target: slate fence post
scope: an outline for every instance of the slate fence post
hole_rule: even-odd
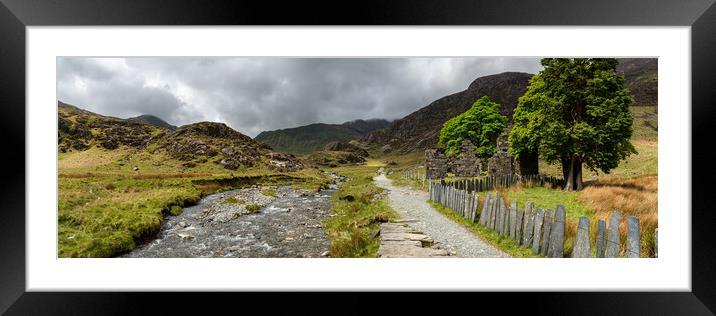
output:
[[[631,258],[640,258],[640,225],[639,218],[634,216],[627,216],[627,232],[626,257]]]
[[[619,212],[615,211],[611,215],[609,221],[609,225],[608,229],[606,246],[605,255],[606,258],[613,258],[618,257],[619,253],[620,243],[620,235],[619,228],[621,216]]]
[[[551,232],[552,227],[553,223],[552,216],[552,210],[547,208],[544,223],[544,229],[540,254],[543,256],[547,256],[547,252],[549,248]]]
[[[547,252],[547,256],[551,258],[562,258],[564,251],[564,244],[565,240],[564,235],[565,231],[566,211],[564,205],[558,205],[555,211],[554,222],[550,234],[550,241],[549,248]]]
[[[572,258],[586,258],[591,257],[591,249],[589,239],[590,234],[589,227],[589,219],[583,215],[579,220],[578,227],[572,253]]]
[[[604,258],[605,256],[606,242],[606,224],[605,220],[600,220],[598,221],[597,228],[597,232],[596,253],[596,257],[599,258]]]
[[[543,209],[537,209],[533,226],[534,233],[533,236],[533,242],[532,249],[534,254],[538,254],[539,253],[539,249],[541,238],[541,234],[544,217]]]

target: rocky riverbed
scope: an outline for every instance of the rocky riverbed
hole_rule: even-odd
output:
[[[337,188],[335,184],[330,189],[317,192],[308,190],[297,190],[287,186],[257,186],[214,194],[204,198],[196,205],[185,208],[180,215],[168,217],[163,224],[161,230],[154,239],[121,257],[232,257],[254,258],[273,257],[327,257],[330,243],[320,223],[334,214],[330,209],[330,198]],[[343,179],[333,175],[339,182]]]

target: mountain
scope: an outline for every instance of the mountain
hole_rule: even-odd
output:
[[[298,127],[262,132],[253,139],[268,145],[276,150],[299,155],[307,154],[324,148],[328,143],[335,142],[347,142],[351,140],[357,139],[370,132],[390,125],[389,121],[381,119],[372,119],[368,120],[356,120],[339,124],[331,124],[317,123]]]
[[[633,106],[656,106],[658,99],[658,59],[654,58],[623,58],[619,59],[619,63],[617,67],[617,72],[625,75],[625,86],[629,88],[635,100]]]
[[[264,165],[270,168],[285,171],[292,171],[302,168],[302,164],[294,156],[274,151],[269,147],[221,123],[209,122],[201,122],[182,126],[174,130],[128,119],[121,119],[97,114],[58,101],[58,151],[63,152],[82,152],[93,147],[99,147],[108,150],[122,150],[129,149],[132,154],[146,154],[158,160],[171,159],[172,164],[185,168],[193,168],[199,165],[216,166],[231,170]]]
[[[364,136],[360,141],[372,147],[380,147],[385,152],[396,151],[402,153],[406,153],[433,147],[437,144],[438,135],[445,122],[465,111],[479,98],[486,95],[494,102],[500,104],[500,110],[501,114],[511,117],[519,97],[523,95],[532,75],[527,73],[506,72],[499,74],[481,77],[473,81],[466,90],[443,97],[401,119],[394,121],[389,127],[371,132]]]
[[[406,153],[433,147],[437,144],[438,135],[444,123],[451,118],[467,110],[475,100],[486,95],[494,102],[500,104],[500,113],[510,118],[519,98],[526,90],[528,81],[532,74],[511,72],[507,72],[499,74],[476,78],[466,90],[450,95],[441,98],[399,120],[394,121],[389,127],[371,132],[361,138],[361,142],[371,147],[379,147],[385,152],[396,151],[400,153]],[[625,84],[630,90],[635,99],[634,106],[655,106],[657,102],[658,87],[657,82],[657,68],[658,60],[654,58],[625,58],[618,61],[617,72],[625,75]]]
[[[387,120],[381,119],[371,119],[365,120],[360,119],[351,121],[341,124],[341,125],[353,130],[363,135],[374,130],[380,129],[389,126],[391,122]]]
[[[152,125],[157,127],[166,128],[174,131],[177,127],[168,123],[160,118],[156,116],[152,115],[141,115],[139,116],[133,117],[126,119],[129,121],[146,124]]]

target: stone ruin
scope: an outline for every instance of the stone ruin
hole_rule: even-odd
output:
[[[477,156],[476,151],[477,147],[473,145],[472,141],[465,139],[462,144],[459,156],[455,161],[452,170],[455,175],[459,177],[475,177],[480,175],[481,171],[481,163]]]
[[[484,160],[477,157],[475,152],[476,148],[470,140],[465,140],[461,147],[460,154],[456,157],[446,157],[443,149],[429,149],[425,151],[426,155],[426,177],[429,179],[440,179],[446,177],[448,172],[452,172],[456,177],[475,177],[481,174]],[[489,176],[497,176],[495,177],[514,175],[534,175],[539,174],[538,169],[538,154],[521,155],[520,159],[515,159],[509,152],[509,134],[512,127],[510,124],[497,139],[496,144],[496,152],[492,157],[487,160],[487,172]]]
[[[508,127],[497,137],[496,152],[488,161],[488,175],[498,177],[507,176],[515,174],[515,158],[508,153],[509,143],[508,139],[509,133],[511,127]]]
[[[441,179],[447,177],[448,168],[448,164],[447,159],[442,149],[429,149],[425,151],[426,157],[426,179]]]

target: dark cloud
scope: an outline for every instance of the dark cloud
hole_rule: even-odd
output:
[[[153,114],[177,125],[203,121],[220,121],[252,137],[262,131],[298,126],[317,122],[340,123],[355,119],[380,118],[393,119],[402,117],[428,104],[437,98],[465,89],[476,77],[508,71],[517,71],[535,73],[541,69],[538,58],[234,58],[216,57],[196,58],[174,57],[140,58],[91,58],[67,57],[57,59],[58,99],[104,115],[127,117],[143,114]]]

